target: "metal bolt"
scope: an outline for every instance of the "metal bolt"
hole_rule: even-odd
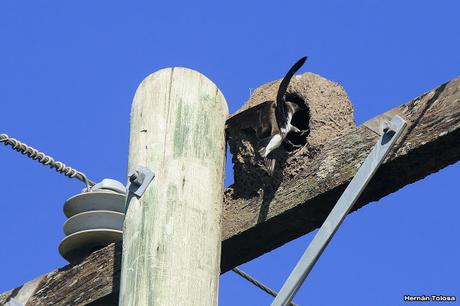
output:
[[[397,128],[395,124],[391,121],[385,121],[383,124],[383,131],[384,133],[393,132],[397,130]]]
[[[133,184],[139,186],[141,186],[143,183],[145,176],[146,175],[142,173],[137,170],[135,170],[129,173],[129,181]]]
[[[143,166],[139,165],[128,173],[128,178],[129,182],[127,187],[128,187],[129,192],[133,194],[138,197],[141,197],[155,176],[154,172]]]
[[[137,170],[133,170],[135,171],[129,174],[129,181],[131,182],[135,181],[138,176],[138,172]]]

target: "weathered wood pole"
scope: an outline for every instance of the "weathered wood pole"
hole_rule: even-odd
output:
[[[141,197],[128,197],[124,224],[122,266],[120,292],[120,305],[126,306],[151,305],[217,305],[220,268],[221,228],[221,215],[223,199],[223,182],[226,151],[224,129],[228,108],[224,97],[214,83],[198,72],[184,68],[167,68],[150,75],[141,83],[135,95],[131,115],[128,171],[139,165],[144,166],[155,172],[155,178]]]

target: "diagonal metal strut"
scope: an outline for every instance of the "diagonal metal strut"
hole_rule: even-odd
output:
[[[376,144],[363,163],[356,174],[347,187],[313,239],[291,273],[273,302],[270,306],[285,306],[289,304],[303,283],[309,273],[341,224],[367,185],[374,175],[393,145],[401,135],[407,123],[401,117],[395,116],[382,127],[383,133]]]

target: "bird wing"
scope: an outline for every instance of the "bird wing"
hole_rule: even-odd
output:
[[[285,76],[281,82],[279,87],[276,99],[276,105],[275,114],[277,123],[279,128],[285,128],[287,125],[287,115],[285,95],[289,84],[291,79],[295,74],[303,65],[307,59],[307,57],[303,57],[295,63],[290,69]]]

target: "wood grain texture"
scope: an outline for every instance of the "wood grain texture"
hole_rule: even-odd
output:
[[[184,68],[169,68],[158,71],[145,79],[138,88],[132,105],[128,169],[132,170],[139,165],[145,166],[155,172],[155,177],[142,197],[128,196],[123,235],[123,253],[120,295],[120,305],[126,306],[147,305],[217,305],[220,269],[221,219],[226,148],[225,143],[225,119],[229,115],[225,99],[214,83],[198,72]]]
[[[377,140],[378,135],[366,126],[361,125],[348,134],[324,145],[319,153],[311,160],[299,160],[284,179],[276,190],[262,190],[258,197],[250,198],[237,198],[237,191],[230,187],[225,191],[222,236],[222,250],[221,271],[226,272],[231,268],[255,258],[320,226],[322,222]],[[460,160],[460,77],[390,111],[404,117],[408,122],[406,133],[396,145],[360,198],[355,206],[355,210]],[[118,294],[119,259],[120,245],[111,245],[94,253],[79,265],[69,266],[49,274],[45,279],[33,298],[34,303],[29,305],[68,305],[67,301],[78,301],[70,305],[84,305],[91,301],[98,305],[98,301],[111,299]]]
[[[60,269],[54,271],[46,275],[35,293],[26,304],[26,306],[48,305],[86,305],[108,296],[114,296],[118,299],[119,282],[121,258],[121,244],[119,248],[114,248],[114,243],[107,247],[93,253],[83,261],[74,265],[68,265]]]

